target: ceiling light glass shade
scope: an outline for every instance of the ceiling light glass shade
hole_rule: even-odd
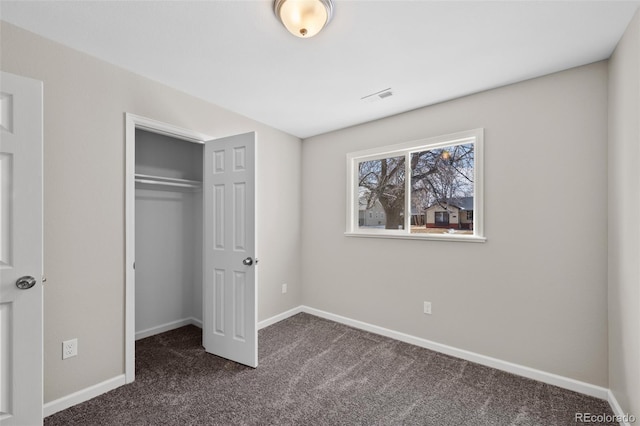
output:
[[[291,34],[301,38],[309,38],[314,36],[322,30],[327,23],[331,20],[333,13],[333,5],[332,0],[275,0],[274,5],[274,10],[276,15]]]

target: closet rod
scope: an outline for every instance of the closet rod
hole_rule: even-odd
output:
[[[137,174],[135,176],[135,182],[140,183],[156,185],[170,186],[188,188],[199,188],[202,186],[202,182],[191,180],[181,179],[156,176]]]
[[[202,186],[200,185],[191,184],[183,183],[169,182],[159,181],[144,179],[136,179],[135,182],[137,183],[152,184],[152,185],[171,186],[189,188],[199,188]]]

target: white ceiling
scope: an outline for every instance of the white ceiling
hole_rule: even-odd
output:
[[[335,0],[335,17],[327,28],[315,38],[301,39],[290,35],[273,15],[272,1],[44,1],[1,1],[0,8],[1,19],[302,138],[365,122],[488,89],[608,58],[639,5],[640,1],[450,1],[369,1]],[[361,97],[391,87],[394,96],[372,103],[360,101]]]

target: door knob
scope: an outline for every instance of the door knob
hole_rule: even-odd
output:
[[[24,290],[32,288],[36,283],[36,281],[34,277],[30,276],[23,276],[16,281],[16,286],[20,289]]]
[[[243,264],[246,266],[251,266],[253,263],[253,259],[250,257],[248,257],[243,260]]]

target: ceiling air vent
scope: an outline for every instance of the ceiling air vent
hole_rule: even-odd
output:
[[[361,98],[362,101],[367,102],[375,102],[392,96],[393,94],[391,88],[388,88],[365,96]]]

